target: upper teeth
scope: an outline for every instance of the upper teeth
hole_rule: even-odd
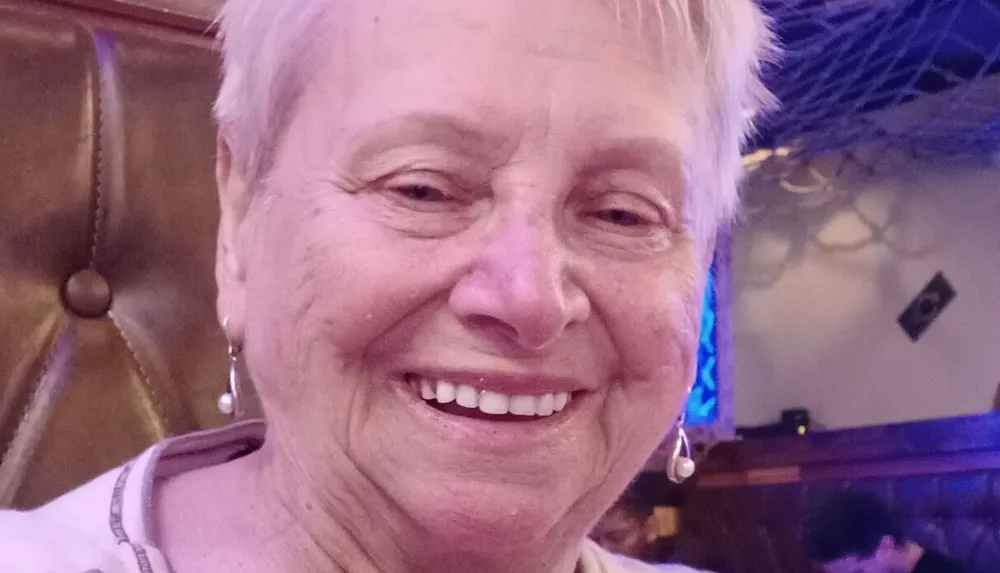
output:
[[[564,409],[569,401],[570,396],[569,392],[558,392],[539,395],[511,395],[485,390],[481,390],[467,384],[456,384],[448,381],[420,379],[420,396],[427,401],[434,400],[442,404],[454,402],[465,408],[478,409],[485,413],[495,415],[510,414],[526,416],[549,416]]]

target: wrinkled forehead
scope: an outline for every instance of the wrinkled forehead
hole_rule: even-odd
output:
[[[454,40],[476,38],[484,42],[501,40],[508,43],[521,43],[528,50],[549,54],[555,57],[570,57],[596,46],[610,58],[639,59],[654,67],[663,41],[669,42],[665,35],[675,18],[653,8],[660,5],[658,0],[631,0],[622,5],[614,0],[494,0],[487,2],[469,2],[465,0],[384,0],[377,2],[350,0],[336,11],[347,31],[359,34],[367,39],[375,36],[394,45],[401,43],[418,52],[424,48],[436,48],[439,44],[453,45]],[[641,6],[647,3],[650,7],[644,11]]]
[[[513,84],[525,78],[513,75],[527,72],[504,62],[525,54],[551,60],[553,68],[536,70],[541,73],[571,73],[575,65],[586,63],[646,71],[656,84],[644,87],[690,105],[707,101],[701,93],[706,85],[698,46],[679,14],[665,12],[659,0],[492,0],[488,2],[470,2],[466,0],[349,0],[337,3],[330,13],[329,42],[324,43],[327,53],[335,55],[330,65],[343,68],[342,85],[350,85],[375,72],[390,72],[421,61],[442,60],[453,67],[454,74],[433,80],[467,85],[491,74]]]
[[[643,0],[619,7],[610,0],[493,0],[484,3],[464,0],[351,0],[337,4],[327,17],[329,34],[320,57],[325,61],[317,72],[297,123],[315,126],[317,120],[330,122],[317,148],[329,149],[345,141],[363,138],[372,125],[394,121],[397,117],[459,115],[481,125],[483,121],[514,138],[554,135],[579,142],[579,147],[613,141],[638,140],[658,142],[683,170],[695,121],[708,99],[700,94],[706,83],[694,74],[697,47],[689,45],[673,16],[653,9],[639,10]]]

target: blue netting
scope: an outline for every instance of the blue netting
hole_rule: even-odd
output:
[[[780,111],[762,120],[760,137],[751,143],[750,150],[788,147],[792,155],[809,157],[870,144],[883,144],[920,154],[962,155],[998,152],[1000,144],[1000,0],[760,0],[772,17],[785,52],[780,64],[766,71],[766,81],[782,102]],[[894,109],[915,101],[910,121],[890,117]]]

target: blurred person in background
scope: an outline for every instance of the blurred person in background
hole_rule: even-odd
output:
[[[946,556],[907,539],[887,504],[877,496],[866,492],[844,491],[832,495],[808,510],[801,521],[801,534],[806,553],[825,573],[966,573],[966,568]]]

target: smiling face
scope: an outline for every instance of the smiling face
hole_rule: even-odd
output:
[[[346,512],[351,499],[363,499],[370,516],[387,517],[401,538],[416,530],[427,551],[501,552],[578,541],[647,458],[680,410],[695,367],[701,295],[711,245],[686,224],[689,203],[712,190],[689,190],[684,165],[696,88],[659,58],[660,47],[621,27],[601,2],[512,0],[494,2],[395,0],[387,2],[347,2],[333,14],[322,66],[299,99],[268,176],[244,213],[239,207],[246,184],[222,163],[223,210],[220,309],[245,337],[245,353],[270,421],[267,446],[293,468],[301,487],[319,491],[332,512]]]

